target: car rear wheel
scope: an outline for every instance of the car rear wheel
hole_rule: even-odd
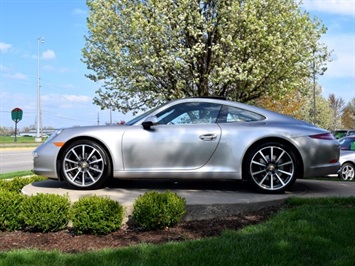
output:
[[[247,180],[255,187],[263,192],[274,193],[279,193],[283,192],[294,183],[297,177],[297,164],[296,157],[292,149],[283,144],[270,142],[256,146],[249,151],[244,166],[244,174],[246,174]]]
[[[63,179],[67,181],[71,186],[82,189],[94,189],[102,187],[105,182],[107,181],[111,174],[111,164],[107,154],[103,148],[95,142],[88,140],[82,140],[73,143],[66,148],[62,156],[60,164],[61,164],[61,172]]]
[[[353,164],[349,163],[344,163],[341,167],[341,168],[338,175],[340,176],[338,177],[344,180],[353,180],[355,176],[355,166]]]

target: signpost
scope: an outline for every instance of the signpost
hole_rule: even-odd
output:
[[[14,108],[11,112],[11,115],[12,119],[15,123],[15,138],[14,140],[16,143],[17,139],[17,123],[22,120],[23,113],[22,109],[18,108]]]

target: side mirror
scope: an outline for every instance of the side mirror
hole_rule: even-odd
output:
[[[158,120],[156,116],[150,116],[152,117],[147,117],[142,123],[143,128],[145,129],[149,129],[153,126],[157,125],[158,124]]]

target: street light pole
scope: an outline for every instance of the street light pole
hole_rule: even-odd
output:
[[[317,116],[316,99],[316,68],[315,55],[316,51],[314,47],[313,54],[313,61],[312,65],[313,77],[313,116],[313,124],[316,125],[317,123]]]
[[[44,38],[42,37],[38,37],[37,40],[37,129],[36,133],[35,142],[41,142],[42,140],[42,136],[40,128],[42,128],[41,110],[40,93],[40,51],[39,47],[40,45],[40,41],[43,45],[44,41]]]

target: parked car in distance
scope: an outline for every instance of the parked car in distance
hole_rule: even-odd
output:
[[[33,173],[55,179],[64,180],[76,189],[93,189],[102,187],[110,178],[133,179],[222,179],[246,180],[260,191],[274,193],[283,192],[291,186],[297,178],[320,176],[337,173],[340,167],[339,159],[340,147],[339,143],[330,132],[303,121],[254,106],[217,98],[205,98],[201,97],[176,100],[157,107],[137,117],[123,125],[75,127],[58,130],[33,152],[34,162]]]
[[[351,129],[353,130],[348,130],[346,136],[350,136],[355,135],[355,129]]]
[[[348,129],[346,130],[338,130],[332,131],[333,136],[337,139],[338,139],[342,138],[346,136],[350,136],[355,135],[355,129],[348,130]]]
[[[339,178],[343,179],[344,180],[353,180],[355,176],[355,135],[344,137],[338,140],[341,146],[340,157],[339,162],[340,160],[341,167],[339,173]]]
[[[348,132],[348,130],[336,130],[332,132],[333,136],[337,139],[339,139],[346,136]]]

